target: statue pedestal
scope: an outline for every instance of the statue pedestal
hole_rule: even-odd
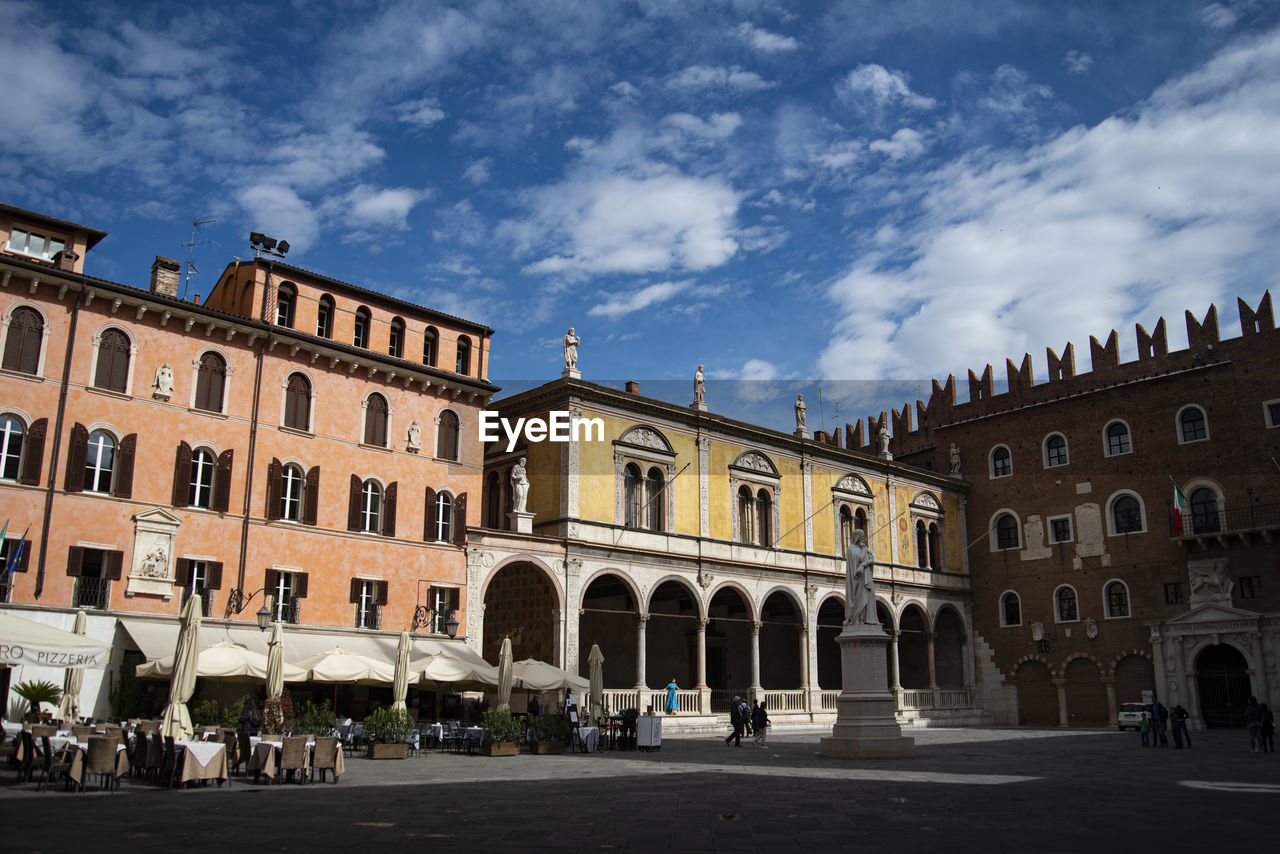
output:
[[[581,372],[575,368],[567,368],[562,372],[561,377],[571,379],[581,379]]]
[[[690,404],[690,408],[696,411],[703,412],[707,412],[708,408],[705,402],[695,402]]]
[[[523,534],[532,534],[532,520],[536,514],[529,512],[513,511],[508,513],[508,518],[511,525],[511,530]]]
[[[841,652],[843,689],[837,700],[837,719],[831,736],[820,739],[820,754],[828,758],[857,759],[909,758],[914,755],[914,738],[903,736],[895,715],[895,699],[887,684],[887,650],[889,638],[879,625],[847,625],[837,639]]]
[[[793,435],[798,438],[803,439],[810,439],[810,434],[806,429],[802,428],[798,428],[794,431]]]

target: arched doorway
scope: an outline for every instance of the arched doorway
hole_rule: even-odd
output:
[[[1217,644],[1206,647],[1196,657],[1195,664],[1201,719],[1207,728],[1240,728],[1244,726],[1243,712],[1251,692],[1251,683],[1246,660],[1239,650],[1228,644]]]
[[[482,654],[489,662],[498,662],[502,638],[511,636],[514,659],[534,658],[554,664],[559,664],[555,614],[559,608],[558,598],[546,571],[531,563],[519,562],[507,566],[498,571],[492,579],[484,596],[484,625]]]
[[[742,594],[733,588],[723,587],[711,597],[708,609],[709,622],[706,633],[706,674],[708,687],[712,689],[712,713],[727,713],[733,694],[747,696],[751,681],[751,641],[752,615]]]
[[[646,629],[646,673],[645,684],[651,687],[664,686],[674,677],[681,688],[692,688],[696,685],[697,663],[697,634],[699,614],[693,594],[683,583],[672,580],[661,583],[651,594],[648,610],[650,616]]]
[[[1121,659],[1115,666],[1115,691],[1117,704],[1142,702],[1143,691],[1155,691],[1155,683],[1153,666],[1147,658],[1139,655],[1128,655]]]
[[[915,605],[908,605],[903,611],[900,619],[899,656],[899,677],[902,687],[908,689],[928,689],[929,683],[928,651],[926,635],[927,627],[923,611]]]
[[[1092,660],[1085,658],[1076,658],[1067,665],[1065,672],[1065,690],[1069,725],[1087,727],[1103,726],[1108,724],[1108,710],[1106,694],[1098,667]]]
[[[886,666],[886,688],[892,691],[895,687],[895,676],[898,666],[897,656],[899,655],[896,644],[890,643],[887,648]],[[876,600],[876,615],[883,631],[892,638],[896,630],[894,626],[890,610],[883,602]]]
[[[965,635],[963,625],[956,611],[949,607],[944,607],[937,614],[934,627],[935,667],[936,683],[941,688],[959,689],[965,687],[964,660],[964,643]]]
[[[588,654],[592,644],[598,644],[604,657],[604,674],[605,688],[633,688],[636,684],[638,610],[630,589],[618,576],[606,573],[593,579],[584,592],[579,620],[579,671],[581,676],[589,676]]]
[[[800,688],[803,683],[803,671],[807,657],[807,652],[802,643],[802,624],[801,612],[793,599],[780,590],[769,595],[762,605],[759,641],[760,671],[760,683],[763,688],[771,690],[790,690]]]
[[[1044,726],[1056,726],[1059,722],[1057,703],[1057,690],[1053,684],[1050,670],[1043,662],[1032,660],[1021,663],[1016,672],[1018,711],[1018,721],[1019,725]]]
[[[843,689],[840,651],[836,638],[842,630],[845,613],[844,605],[839,599],[832,597],[822,602],[817,615],[817,674],[818,688],[825,690]]]

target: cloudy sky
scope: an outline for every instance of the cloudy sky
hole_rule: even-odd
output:
[[[144,287],[155,254],[184,258],[193,218],[217,220],[201,229],[193,291],[207,288],[257,229],[292,242],[291,263],[495,326],[492,378],[514,389],[559,376],[561,335],[572,324],[584,338],[580,366],[588,380],[650,382],[642,390],[685,404],[692,370],[707,365],[711,409],[789,429],[795,391],[809,391],[811,428],[818,426],[817,385],[822,383],[826,426],[864,416],[927,394],[929,379],[1030,353],[1043,380],[1045,349],[1073,341],[1087,371],[1088,335],[1120,329],[1123,354],[1133,355],[1132,324],[1168,317],[1172,347],[1186,344],[1181,312],[1217,303],[1231,335],[1237,295],[1255,304],[1280,270],[1280,10],[1267,0],[1080,2],[956,0],[834,0],[825,3],[551,0],[525,2],[65,3],[0,1],[0,69],[7,91],[0,131],[0,200],[103,228],[111,234],[86,260],[91,274]]]

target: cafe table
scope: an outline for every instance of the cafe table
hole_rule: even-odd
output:
[[[250,739],[252,752],[247,767],[247,771],[254,774],[256,780],[258,776],[265,776],[269,781],[274,779],[277,774],[283,745],[282,739],[262,738],[255,736]],[[334,773],[335,779],[342,776],[345,772],[344,755],[341,740],[336,743],[336,751]],[[304,774],[309,774],[312,763],[315,746],[314,738],[308,740],[308,749],[304,754]]]
[[[77,787],[83,788],[82,780],[88,756],[88,742],[70,742],[76,749],[72,751],[71,764],[68,774],[69,778],[76,783]],[[128,754],[125,745],[116,743],[116,754],[115,775],[117,779],[128,774],[130,769]]]
[[[179,783],[184,784],[195,781],[216,780],[219,785],[228,778],[226,745],[222,742],[190,741],[174,741],[174,747],[181,750],[178,760],[181,764],[178,774]]]
[[[600,735],[600,728],[596,726],[579,726],[577,730],[580,740],[579,745],[587,752],[597,752],[599,749]]]

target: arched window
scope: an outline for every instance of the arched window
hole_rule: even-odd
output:
[[[288,379],[285,396],[285,413],[284,426],[301,431],[310,431],[311,384],[306,376],[300,373],[293,373]]]
[[[1107,605],[1107,616],[1111,618],[1130,617],[1129,595],[1127,587],[1123,582],[1117,580],[1107,584],[1105,591],[1105,598]]]
[[[1208,438],[1206,417],[1204,412],[1199,406],[1188,406],[1182,410],[1179,417],[1180,441],[1184,443],[1203,440]]]
[[[757,494],[756,501],[758,519],[757,522],[759,535],[758,544],[763,547],[768,548],[773,546],[772,529],[772,498],[770,492],[765,489],[760,489]]]
[[[383,492],[381,485],[373,479],[364,480],[361,493],[360,520],[361,532],[367,533],[378,534],[382,532],[381,518],[382,514]]]
[[[471,370],[470,366],[471,358],[471,344],[469,338],[465,335],[459,337],[457,347],[457,354],[455,372],[461,375],[469,375]]]
[[[276,311],[275,324],[287,328],[292,328],[294,320],[294,314],[297,295],[296,290],[291,284],[286,283],[280,285],[277,290]]]
[[[25,426],[19,418],[11,415],[0,416],[0,479],[14,481],[18,479],[21,468],[21,460],[24,442]]]
[[[489,473],[486,479],[485,496],[485,509],[488,527],[494,529],[504,529],[502,514],[502,480],[497,471]]]
[[[739,541],[748,544],[756,543],[756,534],[754,500],[751,490],[748,486],[742,485],[738,492]]]
[[[356,310],[355,315],[353,342],[354,346],[367,349],[369,346],[371,323],[371,315],[368,309],[362,306]]]
[[[194,404],[196,409],[218,413],[222,412],[227,368],[226,363],[220,354],[210,351],[201,356],[197,373],[196,392]]]
[[[929,556],[929,568],[936,570],[943,569],[943,564],[941,558],[941,546],[940,527],[937,522],[930,522],[927,532]]]
[[[293,463],[284,466],[281,475],[280,519],[292,521],[300,521],[302,513],[305,478],[302,469]]]
[[[441,459],[457,461],[459,452],[459,424],[457,415],[450,410],[445,410],[440,413],[439,420],[437,442],[437,457]]]
[[[113,436],[101,429],[91,433],[88,440],[85,466],[84,491],[101,494],[111,494],[112,476],[115,463],[116,442]]]
[[[392,320],[390,327],[389,334],[388,354],[397,358],[402,358],[405,333],[405,323],[402,318],[397,317]]]
[[[868,512],[863,508],[859,507],[854,514],[854,528],[861,531],[865,534],[869,534],[868,523]]]
[[[94,382],[96,388],[122,393],[127,392],[131,344],[129,337],[121,329],[109,328],[102,333],[100,340]]]
[[[998,446],[991,452],[991,477],[995,478],[999,477],[1010,476],[1012,473],[1012,463],[1010,450],[1004,446]]]
[[[1019,596],[1015,592],[1009,591],[1002,596],[1001,603],[1001,613],[1002,625],[1007,626],[1017,626],[1021,624],[1021,613]]]
[[[40,313],[30,307],[20,306],[13,311],[9,321],[3,357],[3,368],[33,375],[37,373],[39,368],[39,358],[43,341],[44,321]]]
[[[643,487],[640,470],[636,464],[627,464],[623,472],[623,499],[624,503],[623,514],[623,522],[625,527],[632,528],[640,528],[643,517]]]
[[[388,421],[388,404],[386,398],[375,392],[369,396],[366,402],[365,417],[364,444],[382,447],[387,447]]]
[[[216,460],[212,452],[201,447],[192,453],[191,464],[191,475],[188,498],[188,506],[207,509],[211,508],[216,466]]]
[[[452,538],[452,526],[453,504],[452,496],[445,492],[439,492],[436,498],[435,518],[436,538],[437,542],[450,542]]]
[[[1066,439],[1060,434],[1053,434],[1046,439],[1045,446],[1045,466],[1050,467],[1062,466],[1068,464],[1068,449]]]
[[[998,517],[994,525],[997,549],[1003,550],[1008,549],[1018,549],[1020,542],[1018,521],[1013,515],[1006,513]]]
[[[1077,599],[1075,590],[1068,586],[1063,586],[1055,592],[1055,614],[1057,622],[1068,622],[1078,620],[1078,614]]]
[[[848,505],[841,505],[839,509],[839,551],[842,556],[846,553],[852,541],[853,521],[852,514]]]
[[[331,296],[324,294],[319,298],[317,313],[317,337],[332,338],[333,332],[333,320],[335,312],[335,305]]]
[[[438,332],[434,327],[429,326],[425,329],[424,336],[423,359],[423,364],[433,367],[437,366],[438,340],[439,337]]]
[[[1221,528],[1217,493],[1207,487],[1202,487],[1194,490],[1189,498],[1192,520],[1193,531],[1198,534],[1218,532]]]
[[[663,502],[663,494],[664,478],[660,469],[656,467],[651,467],[647,474],[645,485],[645,496],[647,528],[653,531],[664,531]]]
[[[924,520],[917,520],[915,527],[917,567],[925,568],[929,566],[928,537],[928,532]]]
[[[1143,516],[1139,501],[1133,495],[1121,495],[1112,501],[1111,516],[1113,531],[1117,534],[1135,533],[1144,531]]]
[[[1124,422],[1116,421],[1107,426],[1105,431],[1106,443],[1106,456],[1112,456],[1130,453],[1131,449],[1130,434],[1129,428]]]

